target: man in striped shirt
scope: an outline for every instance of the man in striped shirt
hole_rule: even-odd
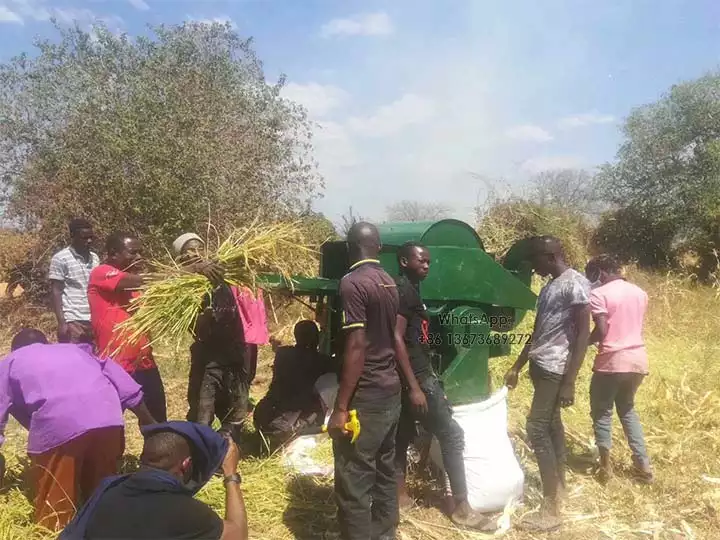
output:
[[[50,264],[49,275],[52,291],[52,304],[58,323],[57,337],[59,342],[82,343],[92,343],[93,335],[90,319],[90,310],[87,293],[90,272],[99,265],[99,256],[90,249],[94,236],[92,226],[87,220],[79,218],[71,221],[69,225],[71,244],[53,256]]]

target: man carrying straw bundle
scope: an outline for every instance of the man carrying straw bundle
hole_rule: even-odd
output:
[[[561,408],[573,405],[576,379],[587,349],[589,335],[590,315],[589,303],[590,285],[587,278],[566,264],[563,248],[559,238],[543,236],[531,240],[531,262],[536,273],[543,277],[552,276],[551,281],[543,287],[538,298],[535,324],[531,341],[525,346],[518,359],[505,376],[505,383],[510,390],[517,385],[519,372],[529,360],[529,370],[534,388],[533,400],[527,422],[527,433],[537,460],[543,488],[543,500],[540,510],[525,518],[521,524],[523,529],[539,532],[557,529],[561,525],[560,504],[565,492],[565,448],[564,429],[561,417]]]
[[[129,342],[117,326],[131,318],[128,309],[131,300],[138,294],[137,290],[144,282],[144,278],[139,274],[142,245],[136,237],[129,233],[116,232],[110,235],[106,243],[107,258],[105,262],[94,269],[90,275],[88,291],[92,325],[95,335],[97,348],[101,354],[110,356],[125,369],[142,388],[147,406],[154,418],[160,422],[166,421],[167,417],[164,387],[158,368],[154,360],[148,337],[144,336],[136,342]]]
[[[343,277],[340,284],[345,339],[342,374],[334,408],[328,423],[328,431],[333,439],[335,491],[342,540],[394,539],[399,520],[395,466],[395,441],[401,407],[401,381],[397,368],[399,364],[406,382],[414,388],[418,387],[407,357],[401,358],[396,355],[395,329],[399,300],[395,282],[382,268],[378,259],[381,245],[378,229],[370,223],[358,222],[350,228],[347,238],[351,271]],[[359,436],[353,443],[345,427],[352,409],[356,410],[361,429]],[[424,394],[413,392],[424,403]]]
[[[216,414],[222,424],[222,430],[230,433],[234,440],[238,441],[242,426],[248,414],[250,386],[255,370],[252,360],[256,360],[246,346],[241,319],[233,290],[225,281],[220,267],[202,257],[201,253],[204,243],[196,233],[184,233],[173,242],[173,248],[183,268],[206,276],[213,285],[213,292],[205,297],[202,310],[195,323],[195,341],[191,347],[191,366],[187,396],[189,408],[187,420],[211,426]]]

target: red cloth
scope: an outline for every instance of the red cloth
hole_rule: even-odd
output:
[[[241,321],[245,344],[263,345],[269,343],[269,336],[267,325],[266,313],[262,289],[258,289],[257,297],[254,297],[251,290],[247,288],[240,289],[236,287],[232,287],[233,293]]]
[[[421,324],[422,336],[422,342],[424,343],[428,343],[429,339],[429,323],[427,320],[423,320]]]
[[[133,291],[116,291],[117,284],[127,273],[123,272],[108,264],[101,264],[90,272],[88,291],[88,298],[91,314],[91,320],[98,350],[101,355],[110,356],[130,374],[136,371],[156,368],[147,336],[143,336],[138,343],[132,345],[122,338],[120,332],[115,330],[116,326],[129,318],[128,307],[130,300],[140,293]],[[117,353],[111,354],[117,349]]]

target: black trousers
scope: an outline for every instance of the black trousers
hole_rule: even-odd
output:
[[[196,341],[191,347],[191,365],[187,396],[189,407],[187,417],[188,421],[209,425],[213,423],[216,415],[222,424],[222,430],[230,432],[236,440],[249,411],[249,397],[250,381],[245,365],[245,348],[241,346],[229,347],[219,350]]]
[[[163,383],[158,368],[150,368],[152,369],[138,370],[131,374],[132,377],[142,388],[144,396],[144,401],[150,413],[157,422],[167,422],[167,413],[166,398]]]
[[[427,414],[416,418],[426,430],[437,438],[441,450],[444,467],[449,479],[453,495],[457,499],[465,499],[467,495],[467,488],[463,456],[464,448],[464,432],[458,423],[453,419],[451,406],[437,377],[433,373],[420,378],[419,383],[426,397],[428,408]],[[407,453],[409,445],[415,434],[415,424],[416,416],[413,411],[407,394],[403,393],[401,417],[396,442],[395,462],[397,474],[401,477],[405,475],[407,468]]]
[[[559,396],[563,375],[548,372],[531,361],[529,371],[534,387],[533,399],[526,426],[526,431],[538,463],[545,497],[555,498],[559,484],[564,482],[565,453],[566,455],[564,428],[561,417],[561,409],[559,401]]]
[[[401,406],[400,391],[383,399],[368,399],[356,395],[350,407],[357,410],[361,431],[356,443],[351,443],[349,437],[333,441],[335,473],[335,496],[338,509],[338,518],[342,540],[394,540],[399,518],[394,458],[395,452],[395,441]]]

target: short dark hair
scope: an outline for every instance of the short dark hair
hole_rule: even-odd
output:
[[[69,231],[72,236],[77,232],[84,229],[92,229],[92,225],[87,219],[81,218],[75,218],[70,221],[69,226]]]
[[[311,345],[318,339],[319,331],[317,324],[314,321],[307,319],[298,322],[294,327],[294,336],[297,344],[304,346]]]
[[[412,250],[416,248],[427,249],[426,246],[418,242],[412,241],[407,241],[398,248],[397,253],[397,260],[399,264],[402,257],[403,258],[409,258],[412,253]]]
[[[150,433],[145,439],[141,456],[141,463],[147,466],[167,471],[171,469],[185,459],[192,456],[192,446],[185,437],[177,433],[167,430]]]
[[[11,344],[11,352],[26,346],[34,344],[47,344],[48,342],[44,333],[39,330],[31,328],[22,328],[13,338]]]
[[[611,275],[618,275],[621,271],[621,266],[618,260],[610,254],[602,254],[595,257],[588,262],[586,266],[586,274],[596,270],[599,271],[603,271]]]
[[[107,238],[105,247],[108,255],[112,255],[118,253],[124,249],[124,243],[126,239],[135,239],[136,237],[134,234],[126,232],[113,232]]]
[[[550,235],[543,235],[539,236],[535,236],[530,239],[530,255],[532,256],[546,254],[550,254],[564,256],[564,249],[562,241],[557,237]]]

